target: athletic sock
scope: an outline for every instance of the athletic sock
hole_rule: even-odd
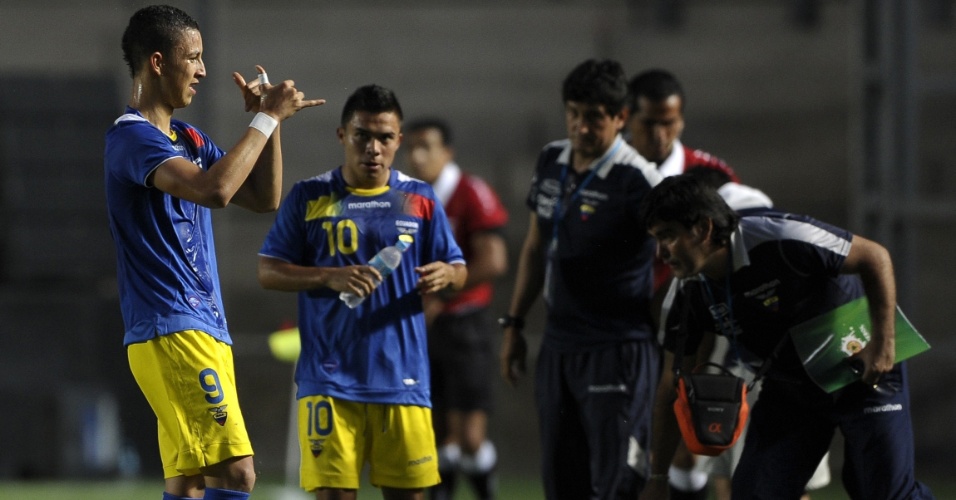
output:
[[[447,444],[438,449],[440,483],[434,486],[429,489],[429,498],[432,500],[452,500],[456,486],[457,479],[456,477],[461,455],[460,447],[456,444]]]
[[[461,450],[458,444],[451,443],[442,446],[438,449],[439,469],[449,469],[454,470],[458,468],[462,455]]]
[[[682,469],[677,467],[671,466],[668,473],[669,474],[670,496],[671,500],[707,500],[707,490],[708,474],[699,471]]]
[[[250,493],[240,491],[206,487],[204,494],[203,500],[245,500],[250,498]]]
[[[484,500],[494,499],[497,488],[497,479],[495,473],[497,458],[496,449],[491,441],[485,440],[474,455],[462,455],[460,469],[468,478],[479,499]]]

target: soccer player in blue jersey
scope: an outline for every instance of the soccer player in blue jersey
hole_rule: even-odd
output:
[[[231,150],[225,152],[198,128],[172,118],[174,110],[189,106],[205,73],[202,40],[197,22],[183,11],[166,5],[142,8],[132,16],[122,38],[123,53],[133,79],[132,94],[124,114],[117,119],[106,135],[105,178],[110,227],[117,251],[119,289],[130,368],[158,419],[160,451],[164,469],[166,499],[192,498],[221,499],[246,499],[255,482],[251,447],[237,400],[230,337],[222,304],[211,222],[211,209],[233,204],[258,212],[275,211],[280,200],[282,167],[278,123],[305,107],[320,105],[323,100],[305,100],[290,80],[274,86],[245,81],[237,72],[233,75],[248,110],[259,112]]]
[[[377,85],[360,86],[346,101],[337,133],[345,151],[343,166],[295,184],[283,203],[259,254],[259,280],[264,288],[298,292],[299,326],[302,348],[296,370],[302,487],[320,499],[355,499],[364,463],[369,463],[371,483],[382,488],[386,499],[423,499],[423,489],[439,483],[437,450],[431,421],[430,380],[422,295],[463,288],[467,275],[462,252],[455,240],[445,213],[429,184],[391,169],[402,138],[402,110],[393,92]],[[367,262],[380,250],[401,240],[410,243],[398,268],[385,279]],[[366,298],[352,310],[338,296],[346,291]]]
[[[547,499],[596,499],[635,498],[643,484],[650,433],[651,401],[658,381],[659,353],[650,315],[654,245],[637,213],[641,201],[662,176],[623,139],[620,133],[626,122],[627,79],[620,64],[611,60],[588,60],[575,67],[564,81],[562,90],[568,139],[548,143],[540,153],[526,202],[531,212],[508,313],[500,322],[504,330],[501,356],[503,377],[515,384],[525,368],[528,347],[521,331],[527,311],[542,294],[547,308],[546,326],[535,373],[535,397],[539,418],[544,489]]]
[[[692,371],[698,346],[712,334],[727,336],[732,347],[771,364],[751,416],[746,442],[732,481],[732,498],[799,498],[839,427],[845,441],[843,483],[851,499],[933,499],[932,493],[914,477],[914,455],[907,375],[904,362],[895,364],[894,324],[896,296],[892,262],[886,249],[872,241],[805,216],[767,210],[737,214],[698,177],[686,174],[664,179],[642,203],[642,217],[658,244],[659,254],[682,282],[665,302],[665,351],[663,374],[656,396],[651,476],[665,479],[679,436],[672,406],[676,395],[672,365],[685,306],[687,337],[683,369]],[[869,303],[872,323],[871,341],[855,356],[863,365],[861,381],[828,395],[807,376],[789,336],[789,328],[865,295]],[[667,480],[651,481],[641,499],[667,498]]]

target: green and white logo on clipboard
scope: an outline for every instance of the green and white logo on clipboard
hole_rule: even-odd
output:
[[[822,315],[790,328],[790,332],[801,361],[810,377],[826,392],[831,393],[859,379],[859,375],[855,373],[845,361],[848,357],[863,349],[869,340],[871,328],[868,303],[864,296]],[[929,349],[929,345],[897,306],[896,310],[895,333],[896,362],[907,359]]]

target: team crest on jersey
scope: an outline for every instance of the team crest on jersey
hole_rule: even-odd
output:
[[[401,234],[408,234],[412,235],[418,233],[420,226],[417,221],[409,221],[400,219],[395,221],[396,229]]]
[[[762,305],[773,312],[779,312],[779,304],[780,300],[778,296],[775,295],[764,300]]]
[[[596,209],[594,206],[587,204],[582,204],[580,207],[580,216],[582,221],[587,221],[592,214],[595,213]]]
[[[309,439],[310,445],[310,452],[313,457],[317,457],[323,452],[325,439]]]
[[[227,414],[226,409],[228,405],[221,405],[223,406],[214,407],[207,410],[213,414],[213,418],[220,426],[224,426],[227,418]]]

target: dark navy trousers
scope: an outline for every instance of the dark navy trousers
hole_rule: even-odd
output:
[[[559,352],[543,344],[538,358],[535,377],[535,396],[539,419],[542,460],[542,477],[546,499],[551,500],[580,500],[591,499],[610,500],[620,498],[635,499],[644,483],[651,426],[651,417],[656,386],[659,379],[660,353],[654,340],[626,342],[601,348],[574,352]]]
[[[850,498],[856,500],[934,499],[929,489],[914,478],[914,445],[905,365],[901,363],[882,377],[877,390],[862,383],[854,383],[832,394],[827,394],[807,379],[793,380],[768,374],[758,399],[752,410],[750,425],[741,458],[733,476],[732,497],[736,500],[772,499],[777,500],[798,499],[820,460],[829,448],[835,432],[838,428],[844,437],[844,462],[842,480]]]

